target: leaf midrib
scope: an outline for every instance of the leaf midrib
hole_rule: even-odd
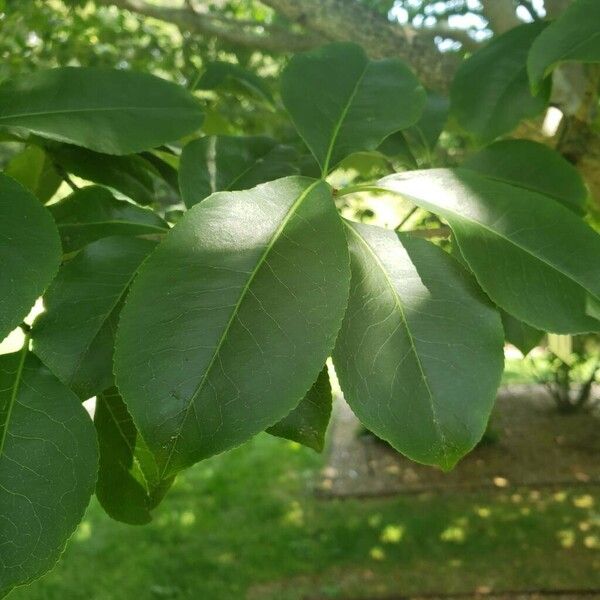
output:
[[[344,220],[344,222],[347,227],[365,247],[373,258],[383,275],[387,284],[392,292],[395,303],[400,313],[404,327],[407,333],[413,354],[415,358],[428,395],[433,422],[440,439],[442,450],[446,463],[448,463],[448,450],[446,437],[440,424],[434,402],[434,396],[430,387],[411,331],[398,293],[383,264],[375,252],[368,243],[351,224]],[[397,243],[401,244],[399,239]]]
[[[0,122],[17,118],[53,115],[61,115],[77,113],[99,112],[129,111],[133,110],[137,112],[160,112],[167,111],[172,113],[175,107],[156,107],[122,106],[116,106],[114,107],[89,107],[83,108],[63,109],[51,111],[39,111],[4,115],[0,115]],[[186,112],[200,110],[190,106],[191,107],[178,107],[177,110]]]
[[[24,340],[15,380],[12,390],[9,405],[0,440],[0,458],[3,456],[5,443],[12,412],[19,390],[25,362],[29,349],[29,335],[26,335]]]
[[[316,180],[303,191],[294,202],[288,211],[259,258],[256,265],[252,270],[245,284],[226,324],[209,362],[205,369],[202,377],[189,400],[184,416],[176,433],[172,438],[171,449],[160,474],[160,479],[164,480],[168,474],[168,470],[175,450],[181,437],[184,426],[188,419],[190,412],[195,406],[195,402],[201,391],[227,337],[232,324],[239,311],[240,307],[248,292],[255,278],[273,247],[280,237],[288,223],[299,207],[317,185],[325,183],[321,180]]]
[[[370,65],[370,63],[367,58],[362,71],[356,82],[352,91],[346,103],[334,128],[332,136],[324,162],[322,174],[324,178],[328,173],[329,165],[335,144],[339,135],[342,125],[345,120],[351,105],[356,95],[364,77]]]

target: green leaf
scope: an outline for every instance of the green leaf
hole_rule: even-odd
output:
[[[600,3],[596,0],[575,0],[566,10],[537,37],[530,49],[527,65],[530,80],[533,88],[537,89],[543,79],[560,63],[572,61],[587,63],[600,62]]]
[[[477,287],[473,279],[453,258],[429,242],[371,226],[350,223],[348,229],[352,276],[348,308],[333,354],[335,368],[346,399],[357,416],[366,427],[411,459],[448,470],[479,441],[485,430],[503,368],[503,333],[499,315]]]
[[[59,266],[62,252],[58,232],[50,214],[32,194],[14,180],[0,173],[0,281],[3,287],[0,297],[0,340],[4,339],[9,332],[20,324],[54,276]]]
[[[269,88],[263,79],[254,73],[236,64],[220,61],[215,61],[207,65],[205,70],[196,85],[196,89],[206,90],[223,89],[234,93],[245,92],[263,99],[272,104],[273,104],[273,97]]]
[[[579,333],[600,330],[600,323],[585,314],[586,291],[596,298],[600,297],[600,236],[569,210],[548,196],[487,177],[466,169],[435,169],[389,176],[379,182],[378,187],[401,194],[425,209],[435,213],[447,220],[454,233],[462,254],[482,287],[494,302],[517,318],[538,329],[559,333]]]
[[[159,478],[157,465],[142,439],[139,435],[123,401],[114,387],[98,396],[94,418],[99,444],[100,459],[96,495],[100,503],[109,516],[116,520],[131,524],[145,524],[152,520],[151,510],[156,507],[172,485],[174,478],[163,480]]]
[[[143,158],[137,155],[125,156],[115,156],[99,153],[69,145],[61,145],[51,149],[54,160],[66,171],[86,180],[115,189],[139,204],[148,205],[155,201],[155,186],[154,182],[156,175],[153,166]]]
[[[201,138],[193,141],[184,148],[181,158],[179,177],[180,191],[185,204],[190,207],[217,191],[232,191],[252,188],[258,184],[289,175],[298,173],[296,152],[292,147],[280,145],[273,139],[261,136],[237,137],[220,135]]]
[[[541,144],[527,140],[504,140],[492,144],[465,160],[461,166],[481,173],[491,179],[495,179],[538,192],[554,198],[577,214],[584,214],[588,194],[584,183],[578,171],[557,152]]]
[[[294,56],[283,73],[281,88],[283,101],[299,133],[319,163],[324,176],[344,158],[354,152],[365,150],[375,150],[384,139],[393,132],[406,128],[415,123],[421,114],[425,101],[425,92],[408,67],[398,59],[370,60],[361,47],[350,43],[333,43],[311,51]]]
[[[546,25],[540,21],[519,26],[503,34],[494,37],[491,42],[462,63],[454,79],[451,90],[452,111],[461,125],[483,142],[488,142],[499,136],[509,132],[523,119],[534,117],[543,111],[548,102],[551,85],[549,80],[543,84],[538,94],[534,96],[530,90],[526,67],[527,56],[532,43]]]
[[[545,332],[536,329],[517,319],[505,311],[501,310],[500,312],[506,340],[517,348],[525,356],[534,348],[538,346],[545,334]]]
[[[32,581],[53,567],[61,554],[68,539],[82,518],[94,488],[97,465],[97,447],[92,423],[77,397],[54,377],[33,355],[29,354],[26,345],[20,352],[0,356],[0,505],[3,509],[0,524],[0,596],[4,595],[12,588]]]
[[[108,189],[97,186],[90,186],[78,190],[61,201],[48,207],[58,226],[65,253],[73,252],[96,240],[113,235],[127,235],[164,234],[169,228],[167,223],[153,211],[122,200],[117,200]]]
[[[131,71],[90,68],[65,67],[25,74],[0,84],[0,126],[18,127],[43,137],[85,147],[98,152],[121,155],[134,153],[176,140],[197,130],[202,123],[203,115],[197,100],[184,88],[151,75]]]
[[[448,118],[450,106],[449,99],[445,96],[440,95],[433,92],[428,92],[423,112],[420,118],[416,124],[407,129],[404,133],[411,145],[429,151],[433,150],[442,132]]]
[[[234,447],[282,419],[300,402],[317,377],[333,345],[346,305],[349,281],[348,258],[343,227],[326,183],[301,177],[288,177],[242,192],[218,192],[188,211],[140,269],[120,318],[115,355],[116,383],[142,436],[156,456],[163,476],[170,475],[204,458]]]
[[[116,236],[105,238],[88,245],[70,261],[63,265],[44,296],[45,311],[35,321],[32,332],[33,350],[61,381],[84,400],[112,386],[112,360],[117,319],[124,295],[138,267],[155,246],[154,242],[137,238]]]
[[[41,203],[45,203],[52,198],[63,180],[57,172],[47,154],[41,147],[33,146],[28,146],[8,163],[4,171],[5,174],[13,178],[35,195]]]
[[[291,440],[311,448],[318,452],[323,452],[326,430],[329,423],[332,406],[332,393],[327,368],[324,367],[316,381],[297,407],[293,409],[290,413],[275,425],[267,429],[268,434]]]

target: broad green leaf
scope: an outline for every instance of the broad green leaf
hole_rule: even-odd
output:
[[[560,63],[571,61],[590,63],[600,62],[600,3],[596,0],[575,0],[559,17],[544,30],[534,42],[530,50],[527,64],[530,80],[533,87],[537,88],[543,79]]]
[[[462,166],[480,173],[492,179],[496,179],[553,197],[575,213],[582,214],[585,210],[585,205],[587,198],[587,191],[579,172],[557,152],[541,144],[527,140],[503,140],[495,143],[483,149],[463,162]]]
[[[600,330],[600,322],[585,314],[586,292],[600,298],[600,236],[569,210],[548,196],[487,177],[466,169],[433,169],[390,176],[380,181],[377,187],[398,193],[446,219],[453,231],[461,252],[482,287],[496,304],[517,318],[538,329],[560,333],[580,333]]]
[[[63,265],[44,296],[45,311],[35,321],[32,332],[33,350],[61,381],[84,400],[112,386],[112,370],[112,361],[115,333],[118,315],[125,293],[138,267],[155,246],[155,242],[131,237],[114,236],[105,238],[88,245],[70,261]]]
[[[180,191],[185,204],[190,207],[217,191],[232,191],[252,188],[258,184],[273,180],[284,176],[298,173],[296,152],[292,147],[280,145],[273,139],[261,136],[239,137],[218,135],[200,138],[191,142],[184,148],[181,158],[179,177]]]
[[[324,176],[344,158],[354,152],[365,150],[375,150],[384,139],[393,132],[406,128],[415,123],[421,114],[425,101],[425,91],[405,64],[396,59],[370,61],[361,47],[350,43],[334,43],[293,57],[282,75],[282,95],[283,101],[299,133],[319,163]]]
[[[121,155],[134,153],[176,140],[197,130],[202,123],[203,115],[198,101],[184,88],[151,75],[131,71],[90,68],[65,67],[25,74],[0,84],[0,126],[18,127],[43,137],[85,147],[98,152]]]
[[[412,126],[403,132],[411,146],[430,152],[435,146],[442,132],[448,117],[450,106],[449,99],[445,96],[440,95],[433,92],[428,92],[422,115],[415,125]]]
[[[543,84],[538,94],[534,96],[530,90],[526,66],[527,56],[532,43],[546,25],[540,21],[519,26],[503,34],[494,37],[490,43],[475,53],[462,63],[453,81],[451,92],[452,111],[461,125],[480,140],[486,142],[511,131],[523,119],[534,117],[543,111],[548,102],[551,84],[549,80]]]
[[[195,89],[207,90],[222,89],[238,93],[241,91],[261,98],[272,104],[273,102],[273,97],[269,88],[265,81],[260,77],[254,73],[236,64],[220,61],[215,61],[207,65],[205,70],[198,81]]]
[[[275,425],[269,428],[267,432],[273,435],[294,441],[309,447],[321,453],[324,447],[325,435],[331,414],[332,404],[332,391],[326,366],[321,372],[316,381],[297,407],[292,410],[287,416]]]
[[[5,174],[13,178],[30,191],[41,203],[45,203],[52,198],[55,193],[62,182],[62,178],[57,172],[47,154],[41,147],[33,146],[28,146],[8,163],[4,171]]]
[[[143,158],[150,163],[172,190],[179,193],[178,173],[179,163],[179,157],[165,151],[155,150],[156,151],[142,153]]]
[[[133,236],[165,233],[169,228],[166,222],[150,209],[144,208],[123,200],[117,200],[108,189],[97,186],[90,186],[78,190],[61,201],[48,207],[58,226],[65,253],[73,252],[96,240],[113,235],[128,235]]]
[[[205,458],[233,447],[280,421],[300,402],[317,377],[333,345],[346,304],[349,281],[348,258],[343,227],[326,183],[299,177],[288,177],[242,192],[218,192],[188,211],[139,270],[120,318],[115,355],[116,383],[140,432],[157,459],[164,477]]]
[[[371,226],[349,223],[348,230],[352,274],[349,305],[333,354],[334,363],[345,398],[357,416],[366,427],[411,459],[448,470],[479,441],[485,430],[503,368],[503,333],[499,315],[478,288],[473,279],[453,258],[429,242]]]
[[[2,285],[0,296],[0,340],[4,339],[9,332],[20,324],[54,276],[59,266],[62,253],[58,233],[51,215],[31,193],[14,180],[0,173],[0,281]]]
[[[139,435],[123,401],[114,387],[98,396],[94,418],[99,444],[99,469],[96,487],[96,495],[103,508],[113,519],[131,524],[145,524],[152,520],[151,512],[163,498],[173,482],[173,478],[160,480],[156,463]]]
[[[418,168],[418,163],[404,135],[404,132],[398,132],[394,133],[386,138],[378,147],[378,151],[387,156],[400,162],[402,165],[412,169]]]
[[[82,518],[94,488],[97,465],[97,447],[92,423],[77,397],[67,388],[30,353],[25,346],[20,352],[0,356],[0,504],[2,508],[0,522],[0,596],[4,595],[12,588],[32,581],[53,567],[61,554],[68,539]]]
[[[59,145],[51,150],[54,159],[64,170],[86,180],[115,189],[139,204],[147,205],[155,202],[155,178],[158,174],[150,163],[138,155],[124,156],[116,156],[104,154],[69,145]]]
[[[500,310],[506,340],[517,348],[525,356],[539,344],[546,333],[536,329],[517,319],[505,311]]]

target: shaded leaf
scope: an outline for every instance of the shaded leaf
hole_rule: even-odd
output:
[[[138,155],[122,156],[116,156],[104,154],[69,145],[60,145],[52,149],[52,154],[56,162],[66,171],[86,180],[107,186],[116,190],[140,204],[145,205],[151,204],[155,199],[154,170],[150,163]]]
[[[46,138],[73,144],[108,154],[129,154],[152,148],[167,142],[174,141],[197,130],[202,123],[203,115],[197,100],[184,88],[154,76],[138,72],[95,68],[64,67],[28,73],[0,83],[0,126],[19,127]]]
[[[399,237],[392,231],[354,223],[348,223],[352,276],[349,305],[333,354],[334,363],[346,400],[364,425],[399,451],[416,461],[449,469],[479,441],[485,430],[503,368],[503,333],[499,315],[478,288],[470,275],[451,257],[431,243],[408,236]]]
[[[453,81],[451,91],[452,111],[461,125],[479,139],[486,142],[510,131],[523,119],[534,117],[543,111],[548,102],[551,85],[549,80],[544,83],[536,96],[531,94],[526,66],[528,52],[534,40],[547,24],[540,22],[535,22],[516,27],[503,34],[494,37],[491,42],[471,56],[461,64]]]
[[[311,51],[295,55],[283,73],[281,88],[283,101],[299,133],[321,166],[322,173],[326,174],[344,158],[354,152],[365,150],[375,150],[387,135],[414,124],[421,114],[425,100],[425,91],[405,64],[395,59],[371,61],[361,47],[350,43],[333,43]]]
[[[494,302],[517,318],[538,329],[560,333],[579,333],[600,330],[600,323],[585,314],[586,292],[600,298],[600,236],[569,210],[548,196],[487,177],[466,169],[433,169],[389,176],[379,182],[378,187],[399,193],[447,220],[454,233],[462,254],[482,287]]]
[[[0,297],[0,340],[4,339],[9,332],[20,324],[54,276],[59,266],[62,252],[58,232],[50,214],[32,194],[14,180],[0,173],[0,281],[3,287]]]
[[[153,211],[122,200],[117,200],[109,190],[98,186],[90,186],[78,190],[61,201],[48,207],[58,226],[65,253],[73,252],[96,240],[113,235],[128,235],[132,236],[165,233],[169,228],[167,223]]]
[[[112,371],[112,360],[117,320],[123,297],[138,267],[155,246],[153,242],[136,238],[115,236],[105,238],[88,245],[77,255],[62,267],[44,296],[45,311],[35,321],[32,332],[33,350],[61,381],[83,399],[89,398],[111,386],[113,380]]]
[[[502,322],[505,334],[505,339],[519,350],[525,356],[532,350],[539,345],[545,334],[545,332],[536,329],[517,319],[505,311],[501,311]]]
[[[562,62],[574,61],[586,63],[600,62],[600,3],[596,0],[575,0],[564,12],[539,35],[532,45],[530,50],[527,64],[530,81],[534,89],[540,86],[542,81],[552,69]]]
[[[490,178],[499,180],[553,197],[566,207],[579,214],[584,214],[587,197],[587,191],[579,172],[557,152],[541,144],[527,140],[503,140],[486,147],[463,162],[462,166],[480,173]]]
[[[12,588],[32,581],[53,567],[61,554],[68,539],[82,518],[94,488],[97,465],[97,447],[92,423],[77,397],[61,383],[24,347],[20,352],[0,356],[0,504],[2,511],[0,522],[0,597]]]
[[[331,349],[345,308],[349,281],[347,250],[343,228],[326,183],[299,177],[287,177],[244,192],[218,192],[187,212],[143,265],[131,289],[119,323],[115,359],[116,382],[141,435],[156,456],[162,476],[167,476],[197,461],[237,445],[278,422],[294,408],[314,382]]]
[[[23,151],[11,159],[3,172],[16,180],[38,198],[41,203],[45,203],[52,198],[55,193],[62,182],[62,178],[57,172],[45,151],[41,148],[33,145],[26,147]]]
[[[273,139],[261,136],[237,137],[220,135],[201,138],[193,141],[184,148],[181,158],[179,177],[180,191],[185,204],[190,207],[217,191],[230,191],[248,189],[258,184],[273,180],[284,176],[298,173],[296,152],[292,147],[280,145]]]
[[[238,93],[241,91],[261,98],[272,104],[273,102],[273,97],[269,88],[263,79],[254,73],[236,64],[220,61],[216,61],[208,64],[204,72],[198,81],[195,89],[209,90],[222,89]]]
[[[275,425],[269,428],[267,432],[273,435],[294,441],[320,452],[324,449],[325,435],[331,414],[332,404],[332,394],[327,367],[324,367],[316,381],[297,407],[293,409],[290,413]]]
[[[152,520],[151,512],[163,498],[173,482],[173,477],[162,481],[158,476],[158,470],[153,458],[139,435],[123,401],[114,387],[98,396],[94,418],[99,444],[100,459],[96,495],[103,508],[113,519],[131,524],[145,524]]]

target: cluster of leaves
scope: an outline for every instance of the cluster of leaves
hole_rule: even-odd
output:
[[[161,79],[136,72],[64,67],[19,76],[0,84],[0,125],[8,138],[28,144],[0,177],[0,278],[6,287],[0,298],[0,339],[20,324],[40,295],[46,309],[28,329],[20,352],[0,356],[0,593],[38,577],[55,563],[94,491],[109,515],[129,523],[146,523],[179,471],[265,431],[321,449],[332,403],[326,361],[331,356],[347,401],[365,426],[413,460],[450,470],[484,433],[502,371],[504,337],[538,330],[572,334],[600,330],[600,237],[581,218],[586,191],[575,170],[555,152],[531,142],[505,140],[490,144],[460,167],[397,172],[367,186],[334,190],[326,180],[336,167],[356,153],[392,154],[417,139],[432,144],[441,127],[422,120],[432,102],[410,70],[397,59],[370,61],[360,47],[342,42],[293,57],[281,77],[281,96],[290,119],[310,153],[267,137],[195,136],[205,120],[200,102],[190,91]],[[452,255],[418,237],[342,219],[336,205],[345,194],[376,189],[399,195],[447,222],[453,234]],[[149,208],[156,179],[170,187],[187,208],[176,216]],[[67,173],[95,183],[47,204]],[[533,86],[557,60],[552,55],[545,66],[530,57]],[[97,397],[93,426],[80,401]],[[557,59],[597,59],[574,51]],[[549,26],[535,43],[556,30],[559,24]],[[171,142],[188,139],[182,151]]]

